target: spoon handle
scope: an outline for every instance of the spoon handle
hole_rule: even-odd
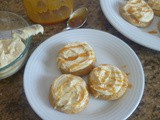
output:
[[[70,30],[72,29],[69,27],[65,28],[61,31],[65,31]]]

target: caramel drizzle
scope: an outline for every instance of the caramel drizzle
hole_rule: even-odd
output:
[[[130,14],[132,14],[134,11],[133,7],[131,7],[126,11]]]
[[[79,98],[77,102],[78,103],[75,103],[74,107],[75,105],[75,107],[79,105],[81,102],[81,100],[82,102],[85,96],[84,92],[82,90],[79,95],[78,93],[79,97],[78,95]]]
[[[85,57],[89,55],[89,53],[82,53],[77,56],[72,56],[64,59],[67,61],[71,61],[75,60],[79,57]]]
[[[113,88],[113,84],[108,84],[106,88],[103,88],[99,86],[94,85],[90,86],[94,89],[102,90],[103,91],[107,91],[113,94],[117,91],[116,90],[114,86]]]
[[[136,7],[132,6],[126,11],[130,14],[131,14],[138,11],[139,12],[149,12],[149,9],[147,4],[143,4],[143,5]],[[145,7],[147,9],[142,9]]]
[[[69,50],[67,49],[75,48],[82,47],[87,44],[84,44],[86,43],[83,44],[74,46],[66,47],[62,48],[59,52],[60,53],[64,53],[62,52]]]
[[[151,30],[153,31],[149,31],[148,33],[152,34],[156,34],[159,33],[155,30]]]
[[[108,86],[106,87],[108,87],[112,88],[114,84],[110,83],[106,85]]]
[[[69,76],[67,80],[57,87],[56,91],[62,91],[63,91],[63,87],[69,83],[71,82],[69,81],[73,80],[73,77],[72,76]],[[58,96],[61,96],[61,94],[58,94]],[[60,93],[62,92],[58,92]]]
[[[112,89],[111,93],[114,94],[116,93],[116,91],[115,87],[112,87],[111,91]]]
[[[115,86],[122,86],[122,84],[115,84]]]
[[[91,55],[92,53],[93,55],[92,50],[88,50],[90,51],[86,51],[85,53],[82,53],[76,56],[72,56],[64,59],[65,60],[59,59],[58,59],[60,63],[61,61],[60,65],[61,65],[66,62],[69,61],[73,61],[80,57],[85,57],[89,56],[89,52]],[[59,52],[60,53],[64,52],[72,48],[84,47],[82,46],[87,45],[85,43],[80,45],[67,47],[62,48]],[[81,63],[84,61],[77,63],[71,65],[68,70],[72,69],[76,67]],[[89,58],[87,59],[86,57],[86,60],[94,60],[94,58]]]
[[[132,6],[126,11],[131,15],[136,12],[140,13],[141,12],[149,12],[150,11],[150,7],[146,4],[148,3],[142,3],[142,5],[137,7],[136,6]],[[139,23],[139,20],[144,16],[140,14],[138,16],[134,17],[136,23]],[[137,1],[134,3],[134,2],[130,4],[137,4],[143,1],[139,0]],[[142,9],[145,8],[147,9]]]
[[[89,55],[89,52],[91,52],[91,50],[86,53],[83,53],[79,54],[79,57],[85,57]]]
[[[125,83],[121,86],[125,88],[128,87],[128,84]]]
[[[130,83],[128,85],[129,90],[130,89],[134,86]]]
[[[83,61],[78,63],[73,64],[68,68],[71,69],[72,69],[78,66],[79,66],[80,63],[85,62]],[[88,60],[94,60],[94,58],[88,58],[90,59],[85,59]]]
[[[109,70],[108,72],[106,69],[98,67],[99,68],[95,68],[99,71],[101,71],[101,70],[105,71],[105,75],[107,75],[101,80],[103,84],[104,83],[107,77],[111,77],[109,78],[115,81],[122,82],[124,81],[119,78],[121,77],[113,77],[108,75],[113,74],[121,74],[121,72],[117,71],[113,71],[112,69],[111,74]]]
[[[111,93],[113,94],[116,93],[116,90],[114,86],[121,86],[124,87],[122,86],[126,87],[126,85],[124,84],[115,84],[111,83],[107,84],[107,88],[103,88],[99,86],[96,86],[97,83],[96,82],[96,80],[92,80],[92,84],[96,84],[95,85],[95,86],[93,85],[93,88],[96,88],[102,90],[106,90]],[[103,79],[102,77],[102,80],[101,80],[103,84],[108,76],[109,78],[109,73],[110,75],[109,71],[106,70],[106,69],[98,67],[98,68],[95,69],[98,70],[104,70],[106,75]],[[110,77],[110,79],[111,79],[118,82],[123,83],[123,81],[124,80],[120,79],[120,77],[116,78],[114,77]],[[111,71],[111,74],[120,74],[120,72],[118,71]]]
[[[105,80],[109,77],[110,73],[110,72],[105,71],[105,75],[107,75],[101,80],[103,84],[104,82],[105,84]]]
[[[59,86],[58,87],[56,91],[60,91],[58,92],[59,94],[58,95],[58,99],[56,100],[56,104],[57,103],[62,99],[65,94],[70,92],[74,89],[76,89],[76,86],[79,85],[81,86],[82,84],[82,82],[77,82],[75,85],[71,86],[73,87],[68,90],[67,90],[63,95],[61,91],[63,91],[63,87],[65,87],[69,82],[73,80],[73,76],[69,76],[71,77],[67,77],[69,78],[63,83]],[[76,105],[80,104],[79,101],[80,103],[83,99],[85,95],[84,94],[83,95],[84,91],[79,91],[82,92],[77,95],[81,95],[81,94],[84,96],[80,96],[80,98],[77,104]],[[72,94],[70,94],[70,97],[72,97]],[[63,107],[65,106],[64,104]],[[82,86],[82,88],[83,88],[83,87]]]
[[[71,65],[68,70],[70,70],[78,66],[79,66],[80,63],[84,62],[83,60],[82,62],[76,63]],[[94,58],[89,58],[91,59],[86,59],[89,60],[94,60]]]
[[[116,80],[121,83],[124,81],[120,79]]]
[[[67,61],[72,61],[77,59],[79,57],[77,56],[72,56],[64,59]]]
[[[123,65],[125,66],[122,66],[122,68],[127,68],[127,65]]]
[[[100,71],[102,70],[105,71],[105,75],[107,75],[100,80],[102,82],[100,83],[105,83],[105,80],[109,77],[110,73],[110,71],[108,71],[100,67],[98,67],[97,70]],[[98,77],[98,76],[97,75],[97,77]]]

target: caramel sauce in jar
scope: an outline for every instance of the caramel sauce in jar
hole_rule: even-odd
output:
[[[60,22],[64,21],[69,17],[73,10],[73,4],[74,0],[23,0],[24,2],[25,7],[28,15],[31,20],[36,23],[43,24],[51,24]]]

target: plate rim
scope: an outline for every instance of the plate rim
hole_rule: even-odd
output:
[[[29,94],[25,91],[27,91],[27,87],[25,83],[27,83],[24,81],[26,81],[25,79],[26,73],[28,69],[28,65],[30,62],[32,58],[33,56],[34,58],[35,53],[38,51],[39,47],[43,46],[43,44],[47,43],[47,42],[51,40],[49,39],[54,39],[54,37],[59,36],[57,35],[63,34],[67,32],[78,31],[91,31],[100,32],[109,36],[115,38],[120,42],[126,46],[124,47],[126,47],[131,50],[131,51],[136,59],[139,65],[142,78],[142,80],[141,80],[143,84],[142,85],[142,89],[140,95],[139,93],[138,101],[137,101],[135,106],[134,107],[131,111],[131,112],[126,115],[124,119],[127,119],[136,109],[140,103],[142,99],[144,93],[145,83],[144,71],[140,60],[137,55],[131,47],[122,40],[119,38],[107,32],[100,30],[96,29],[84,28],[86,29],[82,28],[79,28],[81,29],[76,29],[67,31],[63,31],[54,35],[50,37],[45,40],[38,46],[37,47],[32,53],[28,60],[26,65],[25,68],[23,76],[23,84],[25,95],[29,104],[33,110],[40,118],[45,119],[37,110],[33,104],[33,102],[31,102],[29,98]]]
[[[160,48],[155,47],[151,45],[146,45],[144,42],[144,44],[138,41],[141,41],[139,39],[137,40],[136,41],[135,37],[133,37],[126,33],[128,32],[121,30],[121,27],[118,26],[114,24],[112,19],[111,18],[110,16],[109,18],[109,12],[106,10],[104,9],[106,9],[104,4],[105,2],[105,0],[100,0],[100,5],[104,15],[105,15],[106,18],[113,27],[117,30],[119,31],[117,32],[119,32],[130,40],[140,45],[153,50],[160,51]],[[155,36],[152,37],[155,38]]]

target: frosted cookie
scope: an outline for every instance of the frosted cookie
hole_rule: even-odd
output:
[[[72,74],[75,75],[82,76],[87,74],[93,69],[96,62],[96,58],[92,48],[88,43],[84,42],[73,42],[75,43],[70,43],[62,48],[58,53],[58,59],[57,57],[58,66],[62,73]]]
[[[150,25],[153,19],[154,15],[154,13],[150,6],[143,0],[131,0],[127,1],[125,5],[121,6],[119,10],[120,10],[120,13],[123,18],[130,23],[136,26],[141,27],[146,27]]]
[[[49,98],[50,104],[57,110],[66,113],[71,114],[78,113],[85,109],[88,103],[89,99],[89,93],[88,93],[86,84],[84,80],[80,77],[69,74],[64,74],[62,75],[56,79],[54,81],[50,88]]]
[[[114,66],[105,64],[103,64],[97,67],[92,70],[89,76],[88,81],[89,88],[94,97],[107,100],[115,100],[120,98],[125,92],[127,88],[128,84],[128,80],[127,75],[118,68]]]
[[[148,0],[148,3],[153,10],[155,15],[160,16],[160,0]]]

